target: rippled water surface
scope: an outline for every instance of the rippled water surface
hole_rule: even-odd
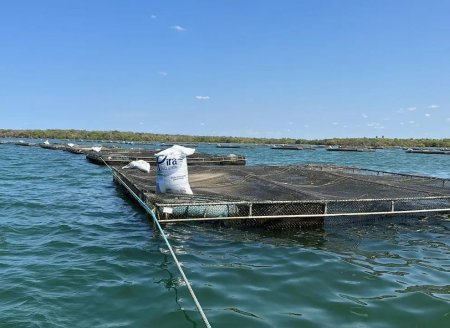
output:
[[[115,185],[107,168],[90,164],[80,155],[31,147],[0,145],[0,327],[203,327],[203,323],[163,241],[144,212]],[[450,327],[450,219],[445,215],[431,217],[387,219],[282,233],[214,227],[210,225],[173,225],[165,228],[171,242],[213,327]],[[249,156],[249,164],[337,163],[375,169],[450,177],[450,156],[407,154],[398,149],[356,154],[327,152],[323,150],[298,152],[263,149],[216,149],[211,146],[199,146],[216,153],[243,153]]]

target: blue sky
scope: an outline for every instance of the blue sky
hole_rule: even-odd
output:
[[[327,1],[319,0],[268,1],[258,0],[141,1],[137,0],[50,0],[30,1],[17,0],[0,2],[0,128],[113,130],[176,134],[260,137],[322,138],[345,137],[450,138],[450,1],[352,0]]]

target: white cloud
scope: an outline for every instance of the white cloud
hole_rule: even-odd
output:
[[[413,124],[416,122],[413,120],[408,121],[409,124]]]
[[[289,120],[288,125],[292,125],[291,126],[295,123],[291,121],[290,121]]]
[[[405,111],[403,110],[405,109],[401,108],[397,110],[397,113],[402,113]]]
[[[157,16],[153,14],[149,17],[152,19],[156,19],[157,17]]]
[[[366,114],[362,114],[362,117],[365,119],[369,118],[368,117],[368,115]]]
[[[177,31],[178,32],[182,32],[186,31],[186,28],[183,27],[179,25],[175,25],[171,27],[173,29]]]
[[[447,122],[450,122],[450,117],[448,117],[447,120]]]
[[[403,122],[398,123],[401,125],[402,125],[406,124]]]
[[[308,126],[310,125],[306,124],[304,125],[303,126],[303,127],[308,129],[310,127]]]
[[[144,125],[144,123],[143,122],[139,122],[139,125]]]
[[[377,122],[370,122],[372,123],[368,123],[367,126],[370,127],[374,128],[375,129],[384,129],[385,127],[379,123]]]
[[[418,108],[414,107],[410,107],[406,110],[413,112],[411,111],[414,111]]]
[[[198,95],[200,96],[196,96],[194,97],[198,100],[208,100],[211,98],[208,96],[202,96]]]
[[[436,109],[440,107],[439,105],[429,105],[428,108],[431,109]]]
[[[165,77],[169,74],[168,73],[164,71],[160,71],[159,73],[158,71],[158,74],[164,77]]]
[[[427,117],[431,117],[431,114],[427,113],[424,115]]]
[[[205,123],[203,122],[200,123],[201,126],[205,126]]]
[[[340,124],[337,122],[331,122],[333,123],[331,124],[336,126]]]

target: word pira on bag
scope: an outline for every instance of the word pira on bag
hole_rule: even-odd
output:
[[[189,184],[187,162],[186,156],[192,155],[195,151],[195,149],[185,147],[177,145],[172,146],[172,147],[155,154],[157,162],[156,191],[158,193],[192,194],[193,193]]]

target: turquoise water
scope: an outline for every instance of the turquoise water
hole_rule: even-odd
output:
[[[113,182],[109,171],[104,167],[89,164],[83,156],[31,147],[0,145],[0,323],[0,327],[203,327],[203,323],[162,239],[154,229],[145,212],[127,198]],[[213,327],[450,327],[450,219],[444,215],[412,219],[402,218],[281,233],[214,227],[210,225],[173,225],[166,228],[170,240]],[[407,154],[400,150],[382,150],[375,153],[348,153],[317,151],[286,151],[263,148],[247,149],[222,149],[200,145],[201,150],[217,153],[242,153],[248,155],[250,164],[334,163],[384,170],[450,177],[450,156]]]

